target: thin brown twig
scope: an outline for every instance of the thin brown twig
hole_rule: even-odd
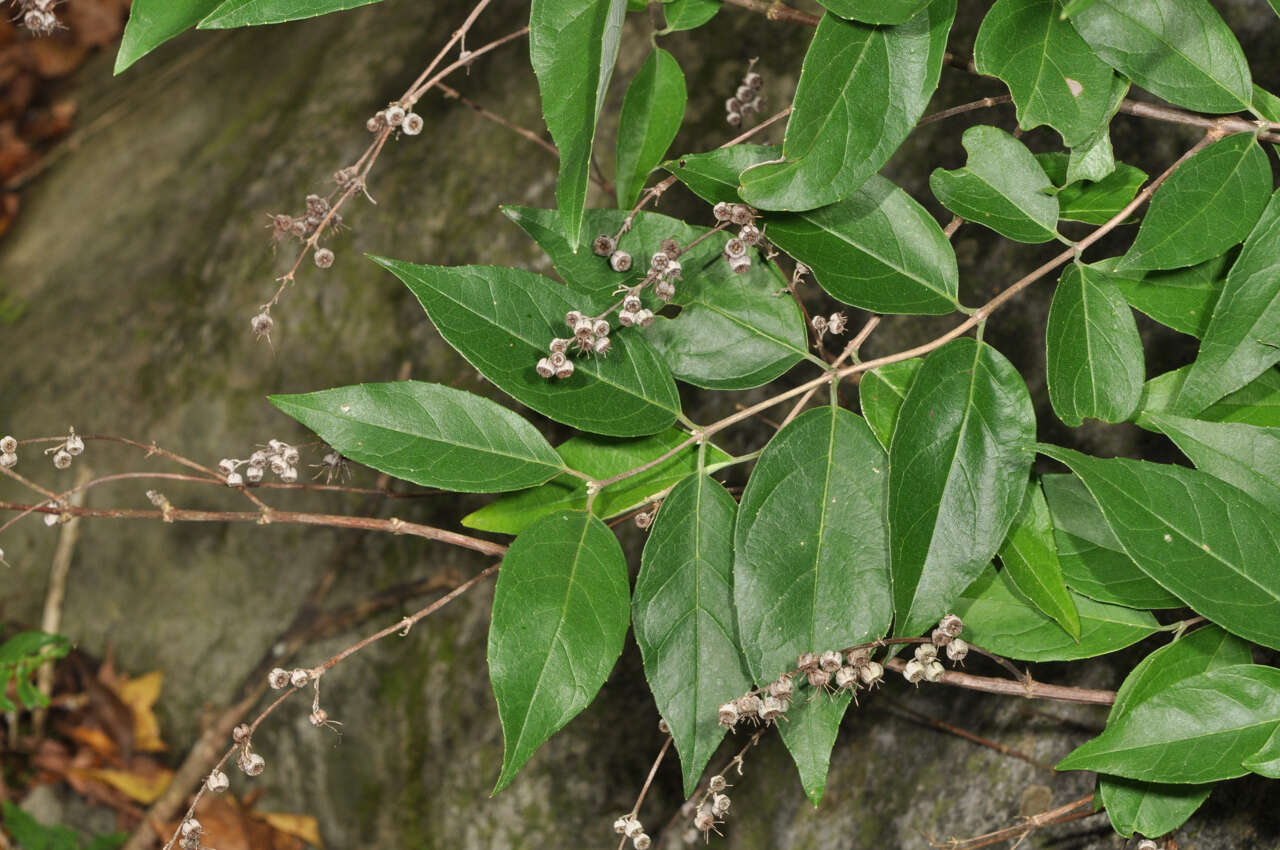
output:
[[[635,803],[629,813],[629,817],[636,818],[661,764],[673,740],[672,736],[668,734],[653,763],[638,795]],[[620,841],[618,850],[623,850],[628,837],[624,834]]]
[[[946,722],[917,711],[894,700],[888,700],[892,710],[944,732],[993,750],[1004,755],[1024,761],[1040,769],[1051,772],[1054,770],[1053,766],[1026,754],[994,741],[980,736]]]
[[[832,368],[837,368],[845,360],[856,355],[861,346],[875,329],[881,321],[880,316],[872,316],[858,333],[846,346],[842,353],[832,364]],[[791,422],[803,409],[820,387],[815,386],[810,389],[800,398],[777,428],[779,430]]]
[[[974,850],[1007,840],[1022,837],[1040,828],[1092,816],[1099,813],[1091,810],[1094,795],[1091,794],[1052,810],[1028,817],[1018,824],[968,839],[953,839],[943,842],[928,837],[930,845],[941,850]]]
[[[778,0],[724,0],[726,4],[733,5],[763,14],[768,20],[799,23],[807,26],[816,27],[820,21],[819,17],[788,6]]]
[[[1100,705],[1112,705],[1115,699],[1115,691],[1090,689],[1046,684],[1027,678],[1017,682],[1002,678],[979,676],[952,670],[945,671],[939,681],[943,684],[984,692],[1012,696],[1019,696],[1029,699],[1041,699],[1065,702]],[[884,663],[886,669],[901,673],[907,662],[901,658],[889,658]]]
[[[917,126],[921,126],[975,110],[1011,103],[1013,99],[1008,95],[987,97],[971,102],[944,109],[923,117],[917,122]]]

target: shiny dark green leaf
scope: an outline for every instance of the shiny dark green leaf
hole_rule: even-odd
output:
[[[1158,322],[1183,333],[1202,338],[1208,327],[1213,310],[1222,292],[1230,260],[1235,256],[1229,253],[1186,268],[1166,271],[1134,272],[1114,274],[1115,258],[1094,263],[1091,267],[1109,274],[1130,306],[1142,312]]]
[[[655,47],[630,84],[625,95],[619,119],[616,181],[618,206],[629,210],[638,199],[649,173],[659,165],[683,121],[687,96],[684,76],[679,64],[669,52]]]
[[[822,5],[828,10],[843,18],[875,25],[894,25],[903,23],[912,17],[928,4],[929,0],[821,0]]]
[[[716,14],[723,5],[722,0],[674,0],[663,5],[667,30],[674,32],[695,29],[709,22]]]
[[[1149,424],[1169,437],[1198,468],[1241,489],[1280,516],[1280,428],[1269,428],[1239,423],[1209,422],[1161,413],[1150,413],[1145,417]]]
[[[381,0],[225,0],[198,23],[199,29],[222,29],[270,24],[304,19],[372,4]]]
[[[1241,765],[1255,773],[1273,779],[1280,779],[1280,725],[1272,733],[1268,740],[1260,749],[1245,760]]]
[[[859,383],[859,398],[863,416],[885,450],[889,448],[900,409],[915,377],[924,361],[920,358],[912,358],[876,368],[864,374]]]
[[[1106,223],[1131,202],[1147,179],[1147,174],[1138,168],[1122,163],[1118,165],[1104,178],[1096,182],[1088,180],[1067,181],[1069,155],[1057,152],[1036,154],[1036,159],[1058,189],[1059,215],[1061,219],[1100,225]]]
[[[1048,506],[1038,480],[1033,478],[1028,485],[1022,506],[999,553],[1005,575],[1022,594],[1043,613],[1055,621],[1077,641],[1081,636],[1081,624],[1074,601],[1066,585],[1058,558],[1053,526]]]
[[[132,0],[129,17],[115,61],[114,73],[118,75],[161,44],[193,27],[219,4],[222,0]]]
[[[738,194],[739,175],[746,169],[763,162],[778,159],[781,154],[781,148],[777,146],[740,144],[725,148],[721,148],[704,153],[690,154],[663,163],[663,168],[672,174],[698,196],[712,204],[719,202],[734,203],[742,200]]]

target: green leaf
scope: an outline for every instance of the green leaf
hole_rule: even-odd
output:
[[[686,797],[693,795],[704,769],[726,732],[717,722],[718,706],[747,692],[753,687],[738,645],[733,604],[733,536],[737,502],[716,482],[702,473],[685,478],[667,497],[646,541],[632,604],[632,623],[645,666],[646,675],[660,714],[669,726],[681,759]]]
[[[1135,705],[1189,677],[1228,665],[1250,663],[1251,654],[1248,644],[1212,625],[1197,630],[1150,654],[1131,671],[1118,691],[1108,721],[1119,717]],[[1195,785],[1160,784],[1104,775],[1098,776],[1098,794],[1116,831],[1127,838],[1135,835],[1163,835],[1180,827],[1209,796],[1213,784]]]
[[[663,168],[675,176],[699,197],[711,204],[719,202],[733,203],[743,201],[738,192],[738,176],[746,169],[764,162],[779,159],[781,147],[745,144],[740,144],[703,153],[688,154],[664,163]]]
[[[627,0],[532,0],[529,21],[530,59],[538,81],[544,119],[559,152],[559,170],[556,188],[557,203],[571,248],[576,251],[580,244],[582,218],[587,194],[591,153],[599,114],[613,72]]]
[[[70,649],[70,641],[62,635],[35,631],[24,631],[15,635],[0,645],[0,711],[12,712],[23,706],[30,708],[49,705],[49,700],[45,695],[31,686],[30,680],[41,665],[66,656]],[[5,693],[11,683],[15,686],[17,704],[6,698]]]
[[[741,196],[756,208],[778,210],[808,210],[848,197],[883,166],[915,127],[937,85],[948,33],[955,13],[955,0],[934,0],[909,20],[895,27],[878,27],[845,21],[829,13],[822,17],[805,58],[783,144],[783,161],[758,165],[741,174]]]
[[[1253,97],[1252,108],[1267,121],[1280,122],[1280,98],[1268,91],[1255,84],[1253,88]],[[1272,0],[1274,6],[1280,0]]]
[[[1280,725],[1273,732],[1265,744],[1256,752],[1244,761],[1241,765],[1255,773],[1273,779],[1280,779]]]
[[[222,0],[132,0],[129,17],[115,61],[114,73],[119,74],[163,43],[194,26],[219,4]]]
[[[1046,124],[1057,130],[1069,148],[1091,139],[1109,118],[1110,95],[1114,71],[1091,51],[1069,22],[1062,18],[1058,0],[998,0],[984,18],[974,46],[974,60],[977,72],[1000,78],[1007,84],[1016,105],[1020,128],[1027,130]]]
[[[1111,277],[1088,266],[1073,264],[1066,267],[1054,294],[1046,327],[1046,367],[1049,396],[1054,410],[1063,422],[1078,427],[1086,417],[1114,423],[1127,420],[1137,408],[1142,392],[1145,375],[1143,348],[1132,312]]]
[[[1078,748],[1055,766],[1059,770],[1093,770],[1142,780],[1171,783],[1203,783],[1238,777],[1248,772],[1241,762],[1260,749],[1280,723],[1280,669],[1251,664],[1230,665],[1181,680],[1176,687],[1161,691],[1123,714],[1099,736]]]
[[[1273,648],[1280,648],[1280,573],[1274,569],[1276,554],[1280,549],[1280,517],[1240,490],[1202,471],[1120,458],[1101,460],[1059,447],[1040,444],[1039,451],[1068,465],[1084,481],[1123,548],[1142,570],[1200,614],[1236,635]]]
[[[1195,418],[1206,421],[1239,422],[1266,427],[1280,427],[1280,371],[1268,370],[1241,389],[1226,396],[1218,402],[1197,414]],[[1188,366],[1158,376],[1148,381],[1145,386],[1139,414],[1134,420],[1141,426],[1147,421],[1147,414],[1158,412],[1169,412],[1177,395],[1192,367]]]
[[[709,22],[716,14],[722,6],[722,0],[673,0],[663,6],[666,22],[666,31],[675,32],[695,29]]]
[[[999,553],[1005,575],[1020,592],[1042,612],[1059,624],[1074,639],[1079,640],[1081,633],[1080,619],[1071,595],[1067,588],[1058,558],[1053,526],[1048,506],[1038,480],[1032,479],[1028,485],[1021,509]]]
[[[1130,85],[1129,80],[1116,75],[1112,81],[1110,101],[1106,119],[1102,124],[1096,134],[1085,141],[1071,148],[1068,159],[1067,176],[1068,183],[1084,180],[1096,182],[1103,180],[1117,168],[1110,136],[1110,122],[1120,107],[1129,91]]]
[[[831,753],[838,735],[840,724],[853,697],[846,690],[832,695],[819,694],[814,698],[793,702],[784,721],[778,724],[781,738],[791,754],[807,796],[816,809],[824,794]]]
[[[954,250],[934,218],[904,191],[885,178],[874,174],[850,199],[803,213],[767,215],[768,238],[779,248],[810,267],[818,283],[837,300],[875,312],[894,314],[947,314],[957,309],[958,271]]]
[[[491,682],[504,734],[504,762],[493,793],[503,790],[538,747],[589,704],[620,656],[630,617],[628,575],[625,559],[617,539],[599,519],[580,511],[563,511],[541,518],[513,541],[503,560],[496,585],[487,654]]]
[[[1062,19],[1067,19],[1092,5],[1097,0],[1067,0],[1061,13]]]
[[[0,804],[0,822],[22,850],[81,850],[86,847],[90,850],[114,850],[122,845],[128,836],[124,831],[87,838],[71,828],[57,824],[49,825],[42,824],[20,807],[4,799]]]
[[[683,308],[675,319],[658,318],[653,326],[640,330],[679,379],[705,388],[738,389],[762,385],[782,374],[802,358],[812,358],[803,317],[792,299],[777,297],[786,282],[776,267],[758,255],[747,274],[734,274],[719,256],[731,235],[718,232],[679,258],[685,272],[671,303]],[[531,235],[549,255],[557,271],[574,288],[614,302],[614,289],[640,282],[649,266],[645,260],[664,238],[673,237],[686,245],[709,231],[680,221],[653,213],[637,213],[632,229],[619,241],[619,248],[633,253],[633,271],[624,275],[613,272],[605,260],[587,252],[572,253],[551,211],[506,207],[505,212]],[[628,214],[620,210],[589,210],[585,219],[592,232],[615,234]],[[647,295],[655,312],[663,305]]]
[[[1265,153],[1250,133],[1238,133],[1219,140],[1193,155],[1156,191],[1131,249],[1118,263],[1116,270],[1121,273],[1133,270],[1181,268],[1218,256],[1247,237],[1263,212],[1272,183],[1270,166]]]
[[[888,532],[884,517],[887,458],[864,421],[850,411],[828,406],[803,413],[774,436],[762,453],[744,491],[735,530],[734,593],[742,645],[753,680],[762,685],[794,666],[799,653],[837,649],[879,638],[888,630],[891,609],[888,563]],[[784,737],[800,770],[805,791],[815,803],[823,794],[831,743],[843,711],[832,707],[805,721],[806,729]],[[790,726],[802,722],[789,712]],[[809,722],[823,728],[823,733],[807,726]]]
[[[575,372],[567,379],[542,379],[534,369],[552,339],[566,333],[563,317],[570,310],[602,310],[606,303],[573,296],[563,287],[541,276],[516,269],[483,266],[449,267],[417,265],[385,258],[370,258],[398,276],[416,296],[444,339],[488,379],[520,402],[550,418],[585,431],[613,436],[641,436],[663,430],[673,423],[680,411],[680,401],[670,372],[642,335],[623,329],[612,334],[613,347],[608,357],[575,357]]]
[[[1131,202],[1147,179],[1147,174],[1138,168],[1121,163],[1110,174],[1099,181],[1079,180],[1067,183],[1068,155],[1057,152],[1035,154],[1037,161],[1058,189],[1059,218],[1099,225],[1106,223]]]
[[[639,198],[648,174],[661,162],[683,121],[687,95],[684,75],[678,63],[669,52],[655,47],[628,87],[620,113],[617,148],[617,198],[619,207],[630,210]]]
[[[226,0],[199,22],[198,29],[222,29],[270,24],[305,19],[376,3],[381,0]]]
[[[1070,17],[1072,24],[1097,55],[1145,90],[1172,103],[1198,112],[1227,113],[1249,108],[1251,98],[1251,79],[1245,56],[1233,34],[1207,0],[1100,0]]]
[[[402,480],[462,492],[489,493],[520,489],[543,483],[564,471],[564,464],[542,435],[524,418],[486,398],[441,385],[412,381],[392,383],[374,383],[335,388],[306,394],[275,395],[268,398],[276,407],[304,424],[345,457]]]
[[[1167,435],[1198,468],[1243,490],[1272,511],[1280,515],[1280,428],[1270,428],[1238,423],[1207,422],[1163,413],[1151,413],[1146,416],[1147,421],[1158,430]]]
[[[1125,607],[1104,604],[1073,593],[1070,598],[1078,613],[1081,631],[1078,641],[1023,596],[1016,588],[1005,571],[988,571],[955,601],[951,609],[964,620],[964,640],[1007,658],[1040,662],[1084,659],[1119,650],[1147,637],[1159,629],[1159,624],[1150,613]]]
[[[1158,322],[1183,333],[1202,338],[1208,327],[1213,310],[1221,294],[1232,253],[1223,255],[1183,269],[1113,274],[1116,258],[1106,259],[1090,266],[1109,274],[1130,306],[1142,312]]]
[[[923,362],[923,358],[913,358],[882,366],[863,374],[859,384],[859,398],[863,415],[882,446],[888,450],[901,406]]]
[[[925,360],[902,405],[890,447],[888,510],[891,539],[895,632],[901,635],[917,635],[944,615],[955,598],[988,566],[1020,509],[1030,468],[1035,431],[1034,409],[1025,384],[1016,369],[993,347],[961,337],[932,352]]]
[[[1280,361],[1280,191],[1276,191],[1247,239],[1239,256],[1232,266],[1202,342],[1199,353],[1177,395],[1174,412],[1192,416],[1232,391],[1237,390]]]
[[[831,12],[843,18],[874,25],[897,25],[907,21],[927,5],[930,0],[821,0],[822,5]]]
[[[962,218],[981,224],[1015,241],[1033,243],[1055,239],[1059,207],[1058,199],[1045,191],[1052,183],[1029,150],[1018,139],[993,126],[977,125],[965,131],[961,141],[968,153],[967,166],[955,170],[935,169],[930,176],[930,187],[940,202]]]
[[[504,496],[463,518],[462,525],[479,530],[507,534],[518,534],[536,519],[559,510],[585,510],[587,501],[586,482],[576,476],[562,475],[539,487]],[[673,427],[645,438],[626,440],[581,434],[561,444],[556,450],[566,466],[584,473],[599,481],[630,470],[656,459],[687,440],[689,435]],[[649,469],[608,487],[598,493],[592,507],[593,513],[603,518],[615,516],[642,504],[697,470],[697,447],[691,446]],[[711,466],[729,461],[730,457],[716,446],[708,444],[706,462]]]

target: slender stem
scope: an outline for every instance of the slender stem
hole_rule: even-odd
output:
[[[1011,696],[1085,704],[1110,705],[1114,703],[1115,692],[1111,691],[1045,684],[1028,679],[1016,682],[1003,678],[979,676],[948,669],[942,676],[940,683],[966,689]],[[901,673],[907,662],[901,658],[892,658],[885,661],[886,669]]]
[[[929,838],[929,843],[940,850],[974,850],[1013,839],[1020,839],[1039,828],[1092,816],[1100,812],[1091,811],[1094,795],[1090,794],[1055,809],[1025,818],[1021,823],[965,840],[951,840],[942,842]]]
[[[925,116],[917,122],[917,127],[980,109],[1013,102],[1010,95],[1002,95],[983,98],[975,101],[948,108]]]
[[[838,358],[831,364],[831,368],[838,368],[843,361],[851,357],[855,357],[861,346],[875,329],[881,321],[880,316],[872,316],[860,331],[848,344]],[[818,386],[814,386],[801,397],[776,429],[779,430],[791,422],[802,410],[819,388]]]
[[[636,817],[650,788],[658,770],[673,740],[672,736],[668,734],[653,763],[638,795],[634,805],[629,814],[632,818]],[[624,833],[619,844],[619,850],[623,850],[628,838]]]
[[[790,7],[777,0],[723,0],[726,4],[733,5],[764,14],[769,20],[793,22],[816,27],[820,21],[819,17]]]
[[[1004,755],[1022,760],[1050,773],[1054,770],[1052,765],[992,740],[983,737],[915,710],[894,700],[889,700],[892,709],[912,719],[979,745],[993,750]]]

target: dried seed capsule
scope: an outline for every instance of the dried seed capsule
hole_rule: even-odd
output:
[[[662,734],[670,734],[671,732],[670,726],[664,718],[660,718],[658,724],[658,731]]]
[[[553,377],[555,373],[555,369],[551,364],[548,358],[542,358],[537,361],[536,368],[537,374],[543,378],[549,378]]]
[[[847,654],[847,660],[850,665],[860,670],[870,662],[870,654],[868,649],[864,648],[851,649]]]
[[[819,657],[819,665],[821,669],[829,673],[833,673],[839,669],[842,663],[841,654],[837,651],[831,651],[829,650],[822,653]]]
[[[768,723],[773,722],[787,711],[788,704],[782,700],[770,695],[766,695],[761,702],[760,717],[763,722]]]
[[[593,324],[591,329],[595,336],[605,336],[609,334],[610,330],[610,325],[608,321],[604,319],[597,319]]]
[[[1159,850],[1159,845],[1155,841],[1148,839],[1142,839],[1135,848],[1135,850]]]
[[[326,710],[321,708],[314,711],[309,715],[309,722],[315,727],[319,727],[327,723],[329,718]]]
[[[717,202],[713,208],[713,215],[717,221],[727,221],[731,219],[730,205],[726,202]]]
[[[644,828],[642,823],[637,819],[632,817],[627,825],[625,835],[630,838],[635,838],[644,833]]]
[[[199,821],[194,818],[187,818],[181,823],[179,833],[184,837],[195,835],[202,834],[203,828]]]
[[[393,105],[386,108],[384,117],[386,121],[390,126],[395,127],[401,126],[406,115],[406,110],[398,105]]]
[[[755,102],[756,98],[742,103],[741,112],[744,117],[758,112]]]
[[[741,125],[743,116],[741,112],[731,112],[726,114],[726,122],[732,126],[736,127]]]
[[[256,753],[248,753],[243,755],[238,761],[238,765],[243,772],[249,776],[258,776],[265,770],[265,759],[260,755]]]
[[[737,225],[746,225],[752,223],[754,217],[752,209],[747,205],[739,203],[731,204],[730,211],[730,220]]]
[[[622,302],[622,310],[628,312],[635,312],[642,309],[642,303],[640,298],[634,294],[630,294],[625,296]]]
[[[282,482],[287,483],[293,483],[297,481],[299,472],[295,466],[286,466],[280,475]]]
[[[845,690],[854,690],[857,686],[858,675],[852,667],[844,666],[837,670],[834,676],[834,681],[837,688]]]
[[[278,667],[271,670],[268,675],[268,682],[270,687],[274,689],[282,689],[286,687],[290,684],[290,672],[282,668]]]
[[[674,259],[680,255],[682,251],[679,241],[673,238],[669,237],[662,240],[660,244],[660,249]]]
[[[613,237],[606,234],[601,234],[594,239],[592,247],[595,254],[602,257],[607,257],[613,253],[616,249],[616,242]]]
[[[613,825],[615,833],[622,835],[626,833],[627,826],[631,820],[631,815],[625,815],[616,819]]]
[[[672,258],[662,251],[657,251],[651,257],[651,268],[660,272],[666,269],[668,264]]]
[[[618,317],[619,324],[624,327],[630,327],[636,324],[636,315],[638,311],[634,311],[624,309],[619,312]]]
[[[940,680],[945,672],[944,666],[936,658],[925,665],[924,674],[927,681],[932,682],[936,682]]]
[[[723,816],[729,811],[731,804],[730,799],[727,795],[721,794],[717,794],[713,797],[712,804],[712,812],[717,816]]]
[[[591,337],[594,332],[595,322],[589,317],[583,317],[574,325],[574,335],[579,339],[585,339]]]
[[[232,472],[226,476],[226,485],[229,487],[236,487],[243,486],[244,482],[242,475],[237,472]]]
[[[675,286],[669,281],[663,280],[655,284],[654,293],[657,298],[665,302],[670,300],[675,295]]]
[[[553,353],[563,353],[567,351],[569,343],[573,341],[568,338],[554,338],[549,345],[549,351]]]
[[[296,447],[292,446],[286,446],[281,450],[281,455],[285,462],[290,465],[297,465],[300,460],[300,454]]]
[[[18,444],[17,439],[10,435],[0,438],[0,453],[7,454],[13,454],[17,452]]]
[[[299,668],[293,670],[290,674],[290,684],[296,688],[303,688],[311,679],[310,671]]]
[[[206,786],[209,791],[215,793],[220,793],[226,791],[229,787],[229,778],[223,771],[215,769],[209,775],[206,780]]]
[[[831,674],[822,669],[818,669],[809,672],[807,676],[810,686],[816,689],[821,689],[826,687],[830,682],[831,678]]]
[[[277,476],[282,476],[288,467],[288,465],[281,456],[276,455],[271,457],[270,462],[270,466],[271,472]]]
[[[384,125],[384,113],[381,111],[366,120],[366,129],[370,132],[378,132]]]
[[[715,822],[715,816],[708,806],[699,809],[693,820],[694,828],[703,833],[708,833],[714,828]]]
[[[744,103],[748,102],[755,97],[755,90],[746,85],[740,85],[735,92],[735,96],[739,102]]]
[[[651,846],[651,837],[645,833],[641,833],[633,838],[633,844],[634,850],[648,850]]]
[[[266,467],[268,462],[267,453],[261,450],[257,450],[253,452],[247,462],[251,468],[257,468],[261,469]]]
[[[903,670],[903,674],[907,681],[914,684],[922,680],[925,676],[925,669],[923,664],[917,660],[913,659],[907,662]]]
[[[570,310],[565,317],[565,324],[573,329],[582,318],[582,314],[576,310]]]
[[[731,238],[726,243],[724,249],[724,255],[730,259],[743,256],[747,253],[747,244],[738,238]]]
[[[565,352],[558,351],[552,352],[548,359],[548,361],[553,369],[559,369],[569,360]]]
[[[60,470],[67,469],[72,463],[72,455],[64,449],[60,449],[53,455],[53,465]]]
[[[817,653],[807,652],[799,655],[797,659],[797,667],[799,671],[806,673],[819,668],[820,662]]]
[[[740,100],[736,97],[730,97],[725,102],[725,109],[727,114],[732,114],[740,112],[742,104]]]
[[[66,452],[74,457],[83,453],[85,446],[81,438],[72,433],[64,445]]]
[[[791,699],[794,692],[794,686],[790,674],[782,673],[776,681],[769,683],[768,690],[769,695],[784,701]]]
[[[678,260],[670,260],[664,274],[668,279],[678,279],[682,277],[682,266]]]
[[[931,634],[931,642],[937,647],[944,647],[953,639],[940,628],[935,628]]]
[[[954,638],[959,636],[963,630],[963,622],[961,618],[954,614],[947,614],[939,623],[938,627],[950,636]]]
[[[751,222],[742,226],[738,234],[738,238],[748,245],[755,245],[759,243],[762,235],[758,227]]]
[[[15,453],[0,453],[0,467],[7,469],[14,467],[18,461],[18,455]]]
[[[651,526],[653,519],[652,513],[648,512],[640,512],[634,517],[634,521],[637,527],[642,530],[646,530]]]
[[[251,327],[255,335],[260,338],[264,337],[269,335],[273,327],[274,323],[272,318],[267,312],[263,311],[252,318],[251,323]]]
[[[624,251],[617,250],[610,255],[610,266],[616,272],[624,272],[629,271],[632,265],[632,259],[630,254]]]
[[[308,194],[305,200],[306,207],[309,214],[323,216],[329,209],[329,204],[327,200],[318,194]]]
[[[930,643],[924,644],[919,644],[915,647],[914,654],[915,658],[922,663],[927,663],[937,658],[937,647]]]
[[[262,468],[249,466],[244,473],[245,480],[251,483],[258,483],[262,481],[264,477],[264,471]]]
[[[651,310],[643,309],[635,314],[635,323],[643,327],[647,327],[653,323],[655,316]]]
[[[315,265],[323,270],[329,268],[333,265],[334,259],[334,254],[329,248],[321,248],[315,251],[314,258]]]
[[[251,727],[247,724],[242,723],[237,725],[233,730],[233,740],[237,743],[243,743],[248,740],[251,734]]]
[[[709,790],[714,793],[718,793],[723,791],[729,786],[723,775],[718,774],[711,777],[709,781]]]
[[[612,343],[609,337],[602,336],[597,338],[594,342],[592,347],[595,354],[601,356],[607,355],[611,348]]]
[[[729,258],[728,263],[730,270],[735,273],[740,274],[748,272],[751,267],[751,261],[749,256],[745,255],[742,256]]]
[[[763,703],[759,696],[752,694],[747,694],[737,699],[737,705],[739,713],[744,719],[754,719],[758,717],[763,707]]]
[[[847,317],[842,313],[837,312],[831,314],[828,318],[827,322],[829,331],[833,334],[839,335],[843,333],[847,326]]]
[[[575,368],[572,361],[567,361],[562,366],[557,369],[556,377],[562,379],[566,379],[572,376]]]
[[[810,324],[815,333],[821,336],[827,331],[827,321],[825,317],[821,315],[815,315],[810,319]]]
[[[743,76],[743,84],[756,91],[763,87],[763,78],[758,72],[750,71]]]
[[[757,112],[761,112],[764,110],[767,100],[764,95],[757,95],[750,103],[752,110]]]
[[[402,132],[410,136],[415,136],[421,133],[424,127],[424,119],[416,113],[410,112],[406,114],[401,126]]]
[[[948,658],[955,662],[962,662],[967,655],[969,650],[968,644],[961,638],[954,638],[946,645],[946,653]]]
[[[731,730],[733,729],[740,718],[736,701],[731,701],[721,704],[718,710],[718,721],[721,726]]]

